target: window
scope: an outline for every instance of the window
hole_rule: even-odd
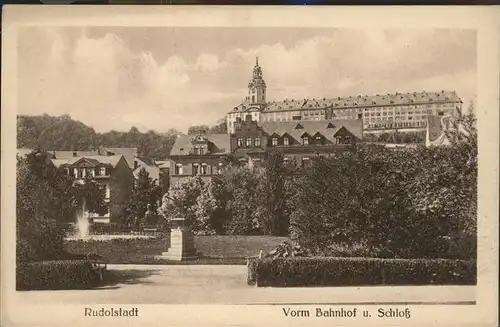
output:
[[[182,175],[183,173],[183,168],[182,164],[176,164],[175,167],[175,174],[178,175]]]
[[[278,144],[278,138],[277,137],[273,137],[272,140],[272,144],[273,146],[277,146]]]
[[[100,170],[100,175],[102,176],[106,176],[106,168],[105,167],[101,167]]]
[[[351,142],[351,137],[349,136],[338,136],[336,137],[337,143],[338,144],[350,144]]]
[[[208,174],[207,165],[206,163],[202,163],[201,168],[201,173],[202,175],[206,175]]]
[[[197,175],[199,172],[199,166],[196,162],[196,164],[193,164],[192,167],[192,173],[193,175]]]
[[[257,136],[254,140],[254,146],[259,147],[260,147],[261,143],[260,144],[261,139],[258,137]]]
[[[217,174],[222,174],[223,168],[223,163],[218,163],[217,168]]]
[[[289,138],[288,137],[284,137],[284,140],[283,138],[284,145],[288,146],[289,144]]]
[[[310,163],[310,159],[307,157],[303,157],[302,160],[302,166],[305,167],[309,165]]]
[[[237,145],[238,147],[242,147],[243,145],[243,138],[238,138],[237,141]]]
[[[302,136],[302,141],[303,145],[307,145],[309,144],[309,140],[308,136],[304,136],[303,138]]]
[[[252,145],[252,138],[248,137],[246,139],[246,147],[251,147]]]
[[[322,137],[318,135],[315,137],[315,140],[317,144],[321,144],[322,142]]]
[[[78,178],[78,170],[79,169],[75,168],[73,170],[74,177],[77,178]]]
[[[110,197],[110,186],[108,185],[106,185],[105,194],[105,199],[109,199]]]
[[[197,146],[195,146],[193,150],[194,150],[194,154],[197,155],[201,154],[200,153],[200,148]]]

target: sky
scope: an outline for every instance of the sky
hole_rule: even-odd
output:
[[[200,124],[213,125],[247,96],[247,87],[257,55],[267,84],[267,101],[310,97],[333,97],[363,94],[455,90],[466,104],[475,96],[477,80],[477,36],[475,30],[443,29],[338,29],[326,28],[142,27],[90,27],[68,26],[62,27],[36,26],[20,28],[18,38],[18,113],[30,115],[46,114],[59,116],[67,114],[101,132],[112,130],[128,131],[133,125],[143,132],[150,130],[165,132],[172,128],[185,132],[189,126]]]

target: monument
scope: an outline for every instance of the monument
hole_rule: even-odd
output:
[[[170,246],[167,251],[162,253],[163,254],[157,257],[159,259],[163,259],[177,261],[192,260],[198,258],[198,254],[196,249],[194,245],[194,240],[193,235],[190,231],[189,225],[184,218],[175,218],[170,220],[171,224],[170,239]]]

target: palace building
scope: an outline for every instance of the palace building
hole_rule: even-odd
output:
[[[452,115],[458,110],[462,110],[462,101],[454,91],[400,93],[369,95],[359,95],[346,97],[324,98],[288,99],[281,101],[267,101],[267,86],[264,80],[262,70],[257,58],[252,77],[248,85],[248,94],[242,103],[235,107],[227,115],[227,128],[229,133],[234,133],[237,119],[244,120],[249,115],[256,121],[260,123],[301,121],[314,121],[363,119],[363,127],[364,133],[375,133],[395,131],[405,132],[412,131],[426,131],[427,115],[445,116]]]
[[[362,120],[329,120],[325,121],[273,122],[259,123],[252,119],[252,115],[247,115],[246,120],[236,119],[234,132],[230,134],[209,134],[202,130],[192,135],[184,135],[177,138],[170,154],[170,185],[174,185],[181,179],[189,176],[198,175],[205,179],[209,179],[213,176],[222,173],[226,163],[225,156],[230,155],[251,168],[258,168],[268,151],[278,151],[282,153],[285,162],[293,163],[306,167],[314,156],[327,155],[335,151],[342,151],[357,143],[362,141],[363,129]]]

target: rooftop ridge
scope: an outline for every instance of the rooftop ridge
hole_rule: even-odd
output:
[[[362,94],[346,96],[328,97],[309,97],[302,99],[295,99],[287,98],[280,101],[273,100],[266,103],[264,107],[264,111],[282,111],[289,110],[312,109],[317,108],[317,109],[333,107],[342,108],[373,106],[411,104],[441,102],[463,102],[457,94],[455,90],[442,90],[439,91],[405,92],[407,93],[396,92],[384,94]],[[245,111],[251,109],[244,100],[242,103],[234,107],[233,111]]]

